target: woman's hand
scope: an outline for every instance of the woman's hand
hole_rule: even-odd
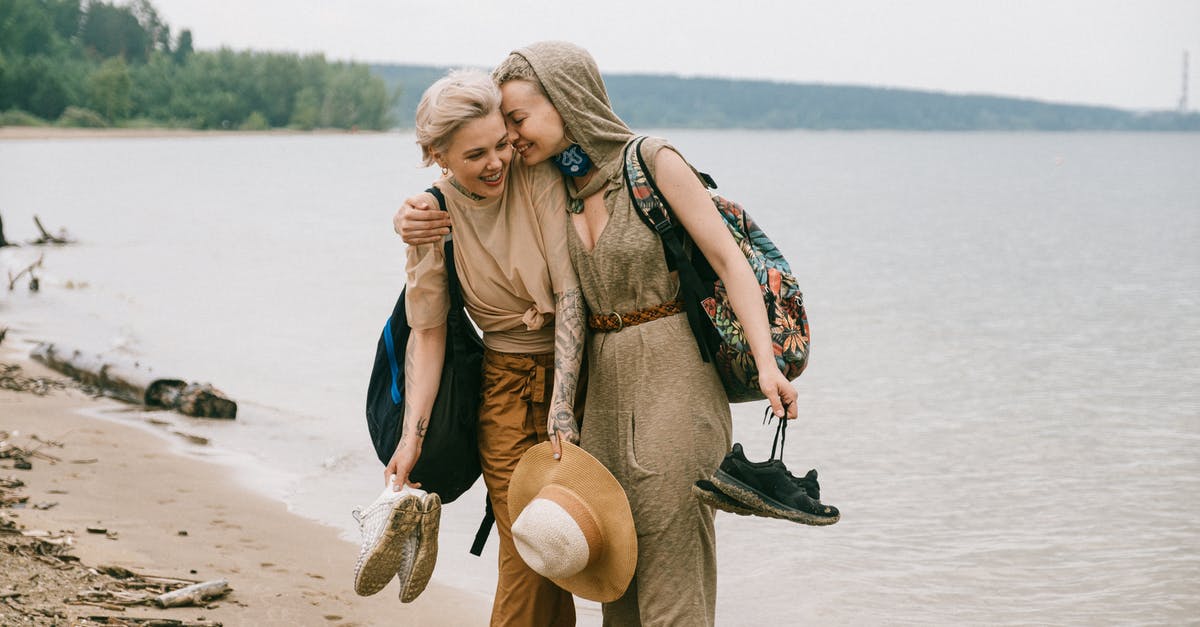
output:
[[[548,419],[547,426],[554,459],[561,459],[561,441],[567,441],[578,446],[580,440],[579,427],[572,411],[568,410],[562,410],[551,413]]]
[[[395,491],[399,491],[408,483],[409,475],[419,457],[421,446],[420,441],[409,437],[402,437],[394,453],[385,470],[385,485],[390,483]],[[420,483],[410,483],[413,488],[420,488]]]
[[[436,198],[427,191],[407,199],[393,217],[393,224],[395,232],[400,235],[406,244],[413,245],[436,243],[440,242],[442,237],[450,232],[451,223],[449,214],[440,210]]]
[[[762,392],[770,404],[774,415],[778,418],[784,418],[786,409],[786,420],[796,419],[798,413],[796,401],[798,395],[794,386],[780,371],[776,365],[772,363],[767,369],[760,368],[759,385]]]

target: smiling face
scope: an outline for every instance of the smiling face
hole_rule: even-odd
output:
[[[498,110],[485,116],[466,122],[454,132],[444,149],[433,151],[434,160],[442,167],[448,169],[460,185],[473,193],[486,198],[495,198],[503,193],[509,164],[513,154],[504,120]]]
[[[554,106],[535,84],[525,80],[509,80],[500,87],[502,98],[501,110],[509,132],[509,138],[527,165],[536,164],[559,154],[570,146],[570,142],[566,139],[564,122]]]

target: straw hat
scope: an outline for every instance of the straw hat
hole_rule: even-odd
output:
[[[554,460],[550,442],[544,442],[529,449],[523,456],[513,473],[509,484],[508,499],[512,535],[518,552],[529,567],[575,595],[598,602],[613,602],[625,592],[633,576],[637,559],[637,538],[631,511],[626,495],[614,476],[595,458],[577,446],[563,442],[561,460]]]

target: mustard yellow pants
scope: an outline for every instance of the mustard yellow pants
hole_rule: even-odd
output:
[[[512,539],[507,497],[510,478],[522,455],[531,447],[548,439],[547,422],[553,377],[553,354],[512,354],[486,350],[484,359],[483,382],[478,431],[482,471],[495,517],[500,540],[499,555],[499,574],[491,619],[492,626],[548,627],[566,627],[575,625],[576,617],[573,596],[529,568],[518,554]]]

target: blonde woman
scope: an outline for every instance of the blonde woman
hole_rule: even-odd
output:
[[[547,163],[527,167],[512,149],[500,108],[500,92],[487,74],[475,71],[455,71],[433,84],[425,93],[416,111],[416,136],[426,165],[438,164],[445,176],[435,184],[444,196],[448,214],[454,221],[454,262],[468,314],[482,331],[485,348],[483,382],[478,429],[481,465],[500,538],[499,573],[491,621],[492,625],[574,625],[575,613],[572,596],[526,566],[513,546],[507,502],[508,479],[524,451],[549,437],[577,442],[579,429],[574,414],[575,393],[583,354],[584,320],[580,289],[562,235],[566,226],[566,191],[556,170]],[[404,486],[417,459],[440,377],[449,304],[444,250],[439,241],[408,247],[406,309],[413,332],[406,357],[406,388],[404,432],[385,473],[385,482],[395,477],[395,486]]]

